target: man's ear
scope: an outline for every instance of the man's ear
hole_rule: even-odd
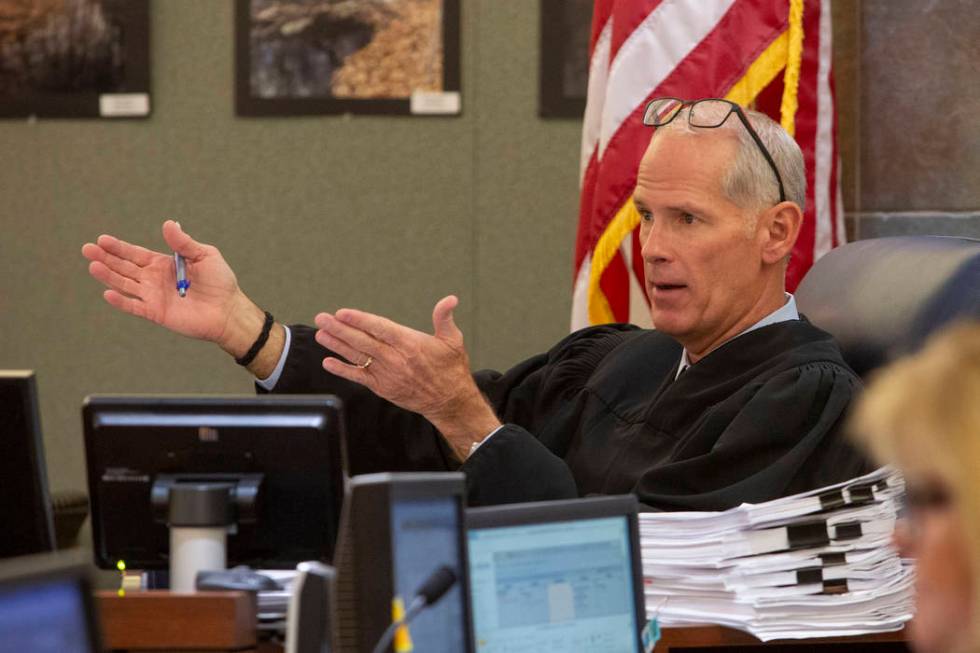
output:
[[[799,235],[803,220],[803,214],[799,206],[793,202],[785,201],[765,211],[759,218],[759,234],[762,239],[762,251],[763,261],[767,264],[774,264],[788,257],[792,250]]]

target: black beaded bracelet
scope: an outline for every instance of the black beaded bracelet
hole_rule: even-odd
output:
[[[265,320],[261,331],[259,335],[248,351],[242,357],[234,359],[236,363],[242,366],[246,366],[250,364],[266,343],[270,334],[274,319],[270,312],[265,311]]]

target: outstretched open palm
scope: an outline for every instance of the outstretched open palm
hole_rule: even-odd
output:
[[[191,286],[185,297],[180,297],[176,290],[176,279],[173,255],[150,250],[107,235],[100,236],[96,242],[83,245],[82,253],[90,262],[89,273],[108,288],[103,295],[107,302],[120,310],[154,322],[183,335],[219,343],[224,334],[236,302],[244,300],[234,273],[225,261],[217,248],[196,242],[173,221],[169,220],[163,224],[163,236],[169,247],[185,257],[187,273]]]
[[[318,329],[315,337],[319,344],[349,362],[330,355],[323,360],[323,366],[328,372],[365,386],[378,395],[403,408],[423,415],[437,428],[461,460],[467,459],[473,443],[481,440],[500,426],[500,421],[474,381],[462,333],[455,323],[453,313],[459,299],[451,294],[439,301],[433,309],[432,319],[434,331],[431,335],[396,323],[384,317],[353,309],[340,309],[335,314],[321,313],[314,318]]]

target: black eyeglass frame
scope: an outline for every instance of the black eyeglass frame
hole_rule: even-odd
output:
[[[668,118],[662,122],[656,122],[648,119],[653,104],[669,100],[677,101],[681,104],[680,108],[689,107],[688,116],[688,121],[693,127],[702,128],[717,128],[722,126],[734,112],[745,127],[772,170],[775,176],[778,185],[780,202],[786,201],[786,197],[782,178],[773,158],[739,105],[729,100],[721,98],[705,98],[697,100],[685,100],[673,97],[657,97],[648,102],[644,110],[643,121],[644,126],[661,127],[671,123],[681,110],[677,110]],[[701,125],[690,122],[696,106],[703,102],[720,102],[726,104],[730,107],[729,111],[716,125]]]

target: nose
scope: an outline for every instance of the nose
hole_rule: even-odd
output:
[[[905,558],[910,558],[915,556],[914,545],[914,539],[912,531],[912,527],[907,518],[903,518],[896,521],[895,527],[892,537],[892,543],[898,551],[900,555]]]
[[[657,263],[671,260],[670,248],[667,235],[661,225],[655,219],[648,222],[641,222],[640,229],[641,254],[645,263]]]

